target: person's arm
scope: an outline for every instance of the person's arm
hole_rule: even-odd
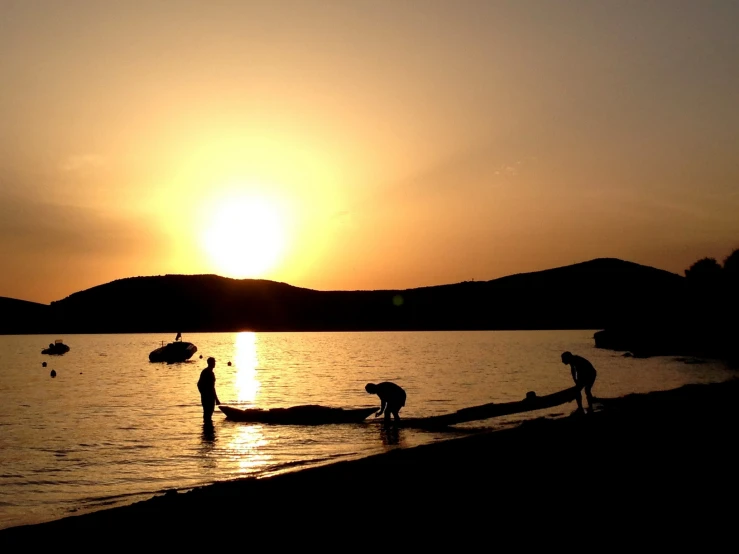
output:
[[[571,372],[574,383],[577,384],[577,373],[575,364],[572,364],[571,367]]]
[[[219,405],[221,403],[218,397],[216,390],[216,379],[214,375],[213,380],[213,395],[215,399],[216,404]]]
[[[214,398],[217,405],[220,405],[220,401],[217,394],[216,389],[216,379],[215,375],[212,375],[212,393]]]
[[[384,399],[381,399],[381,407],[379,411],[375,414],[375,417],[377,417],[381,415],[384,411],[386,407],[387,403]]]

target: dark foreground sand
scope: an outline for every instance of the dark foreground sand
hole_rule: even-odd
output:
[[[738,497],[737,430],[739,419],[739,384],[739,380],[720,384],[688,386],[672,391],[599,400],[600,411],[588,416],[534,420],[514,429],[482,434],[259,480],[253,479],[212,485],[186,493],[162,495],[137,504],[36,525],[0,530],[0,546],[13,542],[26,547],[38,543],[84,547],[132,544],[139,546],[207,542],[211,548],[321,547],[346,550],[393,549],[397,547],[475,549],[510,547],[525,549],[538,543],[591,550],[629,541],[638,549],[693,545],[710,550],[736,534]]]

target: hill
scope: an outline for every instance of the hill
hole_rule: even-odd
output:
[[[42,332],[69,333],[234,331],[238,330],[273,331],[443,330],[604,328],[640,318],[668,317],[674,311],[673,300],[683,290],[685,278],[675,274],[622,260],[605,258],[537,272],[513,275],[485,282],[470,282],[402,290],[352,291],[318,291],[267,280],[239,280],[210,275],[175,275],[125,278],[75,293],[48,306],[40,305],[26,306]],[[12,323],[6,323],[7,329],[15,329]]]
[[[0,334],[23,334],[45,332],[52,332],[49,317],[52,309],[47,305],[4,297],[0,297]]]

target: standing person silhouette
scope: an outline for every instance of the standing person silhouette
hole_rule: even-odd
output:
[[[391,412],[396,423],[400,420],[398,412],[405,405],[406,399],[406,392],[399,386],[391,382],[383,382],[378,384],[368,383],[365,387],[366,392],[370,394],[377,394],[381,402],[381,406],[380,411],[376,412],[375,417],[381,416],[384,411],[385,417],[385,423],[389,422]]]
[[[182,333],[178,332],[175,339],[175,342],[181,341],[181,334]]]
[[[200,377],[198,381],[197,386],[201,396],[201,402],[203,410],[203,418],[205,422],[211,421],[212,415],[216,404],[220,405],[221,403],[217,395],[215,387],[216,378],[214,372],[216,361],[212,356],[207,359],[207,367],[201,371]]]
[[[570,366],[573,379],[578,389],[578,393],[576,399],[578,406],[578,412],[583,413],[582,399],[580,391],[584,388],[588,404],[588,410],[591,414],[593,411],[592,403],[593,399],[591,390],[596,378],[597,372],[591,363],[586,359],[580,356],[574,355],[568,351],[561,354],[562,363]]]

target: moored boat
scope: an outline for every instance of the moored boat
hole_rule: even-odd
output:
[[[219,409],[225,414],[227,419],[241,422],[264,423],[288,425],[312,425],[346,423],[358,423],[364,420],[372,413],[377,411],[378,407],[371,407],[347,409],[315,405],[304,405],[285,408],[259,409],[240,409],[229,406],[219,405]]]
[[[161,362],[174,363],[183,362],[190,359],[197,351],[197,347],[192,343],[180,341],[175,341],[156,349],[149,354],[149,358],[150,362]]]
[[[41,354],[50,355],[62,355],[69,351],[71,348],[63,343],[62,339],[57,339],[54,344],[49,344],[49,347],[41,351]]]

